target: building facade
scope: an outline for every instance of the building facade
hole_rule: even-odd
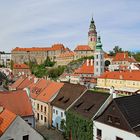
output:
[[[104,74],[104,52],[102,48],[101,39],[100,41],[100,36],[99,36],[97,41],[96,48],[94,54],[94,75],[96,76],[100,76],[103,72]]]

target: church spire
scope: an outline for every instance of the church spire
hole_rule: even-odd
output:
[[[96,49],[102,49],[101,37],[99,35],[97,39]]]
[[[97,37],[97,35],[95,23],[93,17],[93,15],[90,23],[90,25],[88,35],[88,44],[90,48],[94,51],[95,49]]]

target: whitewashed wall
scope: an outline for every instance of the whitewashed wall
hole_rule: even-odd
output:
[[[94,138],[92,139],[96,140],[97,133],[97,129],[103,130],[102,131],[102,139],[100,140],[116,140],[116,137],[119,137],[123,139],[124,140],[140,140],[140,138],[135,135],[135,134],[119,129],[105,124],[95,121],[93,123],[94,127],[93,130],[93,134]]]

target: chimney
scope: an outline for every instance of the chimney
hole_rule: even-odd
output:
[[[93,59],[91,59],[91,66],[93,66]]]
[[[87,66],[89,66],[89,60],[88,58],[86,64],[87,62]]]
[[[0,108],[0,113],[3,112],[4,109],[1,105]]]
[[[114,95],[113,96],[113,98],[116,98],[117,96],[113,85],[110,89],[110,94]]]
[[[37,83],[38,82],[38,78],[36,76],[34,79],[34,83]]]

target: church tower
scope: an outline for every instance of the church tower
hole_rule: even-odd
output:
[[[100,35],[97,40],[96,48],[94,54],[94,75],[96,76],[100,76],[103,72],[104,74],[104,52],[102,48],[102,43],[101,42]]]
[[[89,29],[88,36],[88,44],[90,48],[94,51],[95,49],[97,39],[97,35],[96,28],[93,18],[92,16],[92,18]]]

